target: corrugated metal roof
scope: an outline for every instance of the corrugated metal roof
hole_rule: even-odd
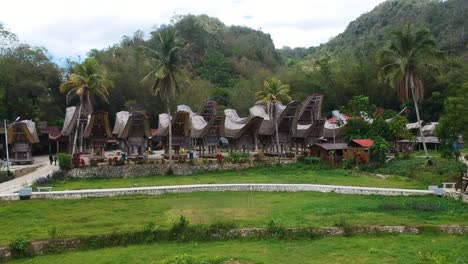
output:
[[[351,141],[361,146],[362,147],[367,148],[372,146],[374,142],[372,141],[374,140],[368,139],[355,139]]]
[[[317,143],[312,146],[317,146],[326,150],[332,150],[347,149],[347,147],[348,147],[346,143]]]

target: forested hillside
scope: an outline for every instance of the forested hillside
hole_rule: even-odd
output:
[[[218,19],[203,15],[187,15],[175,17],[169,24],[160,26],[149,33],[138,31],[131,36],[124,36],[119,43],[101,50],[91,50],[88,55],[95,58],[104,68],[112,83],[108,103],[97,101],[97,108],[108,110],[113,120],[115,112],[138,106],[147,110],[155,127],[157,115],[165,109],[159,97],[152,95],[151,83],[142,82],[143,77],[158,64],[149,58],[148,52],[158,49],[158,33],[167,27],[174,27],[185,44],[182,67],[188,73],[188,77],[181,81],[182,88],[178,93],[175,104],[184,103],[196,109],[204,99],[213,98],[226,107],[234,107],[244,114],[255,101],[255,92],[261,88],[264,80],[274,77],[291,86],[291,97],[295,100],[301,100],[310,93],[319,92],[325,95],[324,115],[329,115],[330,111],[344,105],[354,95],[368,95],[372,103],[378,106],[397,110],[401,107],[394,90],[379,77],[382,64],[380,53],[389,42],[390,32],[408,23],[417,28],[424,27],[431,31],[446,59],[437,62],[437,71],[422,73],[425,86],[425,98],[421,108],[423,120],[436,121],[441,114],[444,100],[450,96],[463,96],[461,87],[468,82],[467,49],[468,29],[467,0],[436,1],[432,0],[396,0],[383,3],[351,22],[345,31],[320,47],[276,49],[269,34],[242,26],[228,26]],[[65,95],[59,93],[58,86],[71,73],[76,62],[70,61],[66,67],[61,68],[54,63],[45,49],[31,47],[18,41],[14,34],[0,26],[0,117],[12,120],[18,116],[48,121],[55,124],[63,118]]]

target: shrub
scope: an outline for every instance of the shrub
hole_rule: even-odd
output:
[[[177,240],[185,240],[185,232],[188,226],[189,222],[183,215],[181,215],[178,221],[173,224],[169,232],[170,239]]]
[[[73,165],[75,168],[82,167],[81,160],[82,160],[81,157],[81,153],[74,153],[73,156],[72,161]]]
[[[64,171],[69,170],[72,168],[72,156],[68,154],[63,153],[59,153],[58,156],[59,168]]]
[[[431,212],[440,211],[442,208],[437,204],[421,201],[413,201],[408,203],[407,202],[407,206],[413,210]]]
[[[223,163],[224,159],[224,158],[223,154],[219,153],[217,153],[215,157],[218,163],[221,164]]]
[[[3,182],[8,181],[14,178],[15,178],[13,173],[9,171],[0,171],[0,183]]]
[[[9,244],[9,248],[10,250],[12,255],[16,257],[17,256],[25,256],[27,252],[27,250],[28,242],[23,238],[18,238]]]
[[[99,163],[100,162],[96,159],[90,159],[90,161],[89,162],[91,167],[97,167]]]
[[[277,223],[273,220],[270,220],[267,225],[267,231],[272,237],[279,238],[284,238],[286,234],[286,230],[282,225]]]
[[[51,182],[52,180],[52,178],[48,176],[46,177],[41,177],[36,179],[34,183],[36,185],[43,185]]]
[[[371,159],[375,162],[380,164],[385,162],[386,158],[386,155],[390,149],[390,145],[389,144],[386,140],[381,137],[377,136],[372,138],[374,142],[374,143],[371,148]]]
[[[248,153],[240,152],[230,152],[226,158],[225,156],[225,159],[226,161],[234,164],[237,163],[247,163],[250,159],[250,157]]]
[[[403,209],[403,206],[401,204],[395,203],[383,203],[378,206],[378,209],[383,210],[399,210]]]
[[[302,162],[309,165],[314,164],[319,164],[321,161],[320,157],[307,156],[302,159]]]

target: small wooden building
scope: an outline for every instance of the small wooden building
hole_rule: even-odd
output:
[[[33,163],[32,150],[32,145],[39,142],[38,133],[37,135],[36,126],[34,122],[30,120],[22,120],[24,121],[14,122],[8,126],[8,144],[12,145],[11,149],[12,153],[11,154],[10,159],[12,163]]]
[[[348,147],[349,146],[345,143],[316,143],[310,147],[310,155],[314,157],[320,157],[322,162],[324,162],[330,164],[336,164],[341,162],[343,158],[344,152]]]
[[[90,153],[89,155],[90,159],[105,159],[105,149],[106,143],[108,139],[112,138],[112,134],[110,128],[108,117],[108,113],[104,111],[96,111],[91,115],[89,120],[84,131],[83,135],[85,139],[89,140],[90,148]]]
[[[348,148],[344,151],[344,160],[350,160],[348,161],[356,160],[360,163],[368,164],[370,161],[370,157],[371,153],[370,149],[374,142],[370,139],[354,139],[348,144]]]

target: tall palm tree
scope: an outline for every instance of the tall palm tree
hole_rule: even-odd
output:
[[[265,80],[263,86],[263,90],[256,93],[257,99],[266,104],[267,106],[267,110],[269,115],[273,120],[275,124],[276,138],[277,151],[280,152],[279,135],[278,131],[277,114],[277,102],[286,102],[291,100],[291,97],[289,96],[290,86],[282,83],[280,79],[274,78],[269,79],[271,80]],[[278,153],[278,158],[280,161],[280,156]]]
[[[159,33],[159,50],[157,51],[147,48],[153,60],[157,62],[157,66],[146,75],[142,80],[142,82],[149,80],[153,80],[154,82],[152,88],[155,94],[160,96],[163,101],[165,101],[167,109],[167,113],[171,116],[170,105],[172,98],[177,91],[180,90],[180,81],[186,77],[185,71],[179,67],[180,61],[180,55],[184,48],[180,39],[179,39],[175,30],[171,28],[166,28]],[[168,128],[169,161],[172,162],[172,134],[171,121]]]
[[[381,69],[381,73],[385,81],[395,88],[400,101],[404,102],[410,100],[410,93],[413,101],[419,126],[420,137],[421,137],[426,158],[429,158],[426,145],[422,131],[421,122],[419,111],[418,104],[423,101],[424,93],[424,85],[421,75],[421,70],[434,70],[438,69],[431,63],[437,58],[441,58],[442,54],[436,48],[437,46],[429,31],[423,29],[413,32],[409,24],[392,32],[393,38],[388,48],[381,53],[384,65]]]
[[[79,111],[75,133],[72,153],[75,153],[76,149],[76,143],[78,132],[81,131],[80,142],[80,151],[82,151],[83,122],[80,122],[82,115],[86,116],[92,113],[94,110],[95,97],[97,96],[107,103],[108,101],[107,96],[109,95],[108,91],[111,86],[111,81],[109,80],[105,71],[94,58],[88,58],[81,64],[76,65],[74,72],[70,75],[68,80],[60,86],[60,91],[63,93],[67,91],[66,99],[67,105],[74,97],[79,97],[80,101]]]

